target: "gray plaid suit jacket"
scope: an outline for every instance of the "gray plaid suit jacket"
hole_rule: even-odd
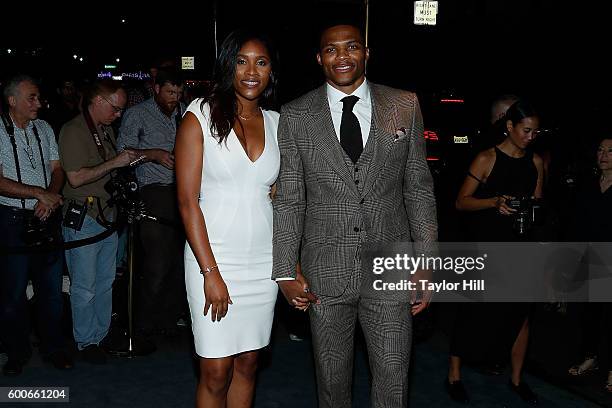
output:
[[[278,140],[281,156],[280,172],[276,184],[273,223],[273,279],[295,277],[297,263],[301,262],[302,270],[313,291],[320,295],[339,296],[344,291],[352,274],[359,273],[361,245],[365,242],[385,242],[408,241],[431,243],[437,240],[437,227],[433,181],[427,164],[421,112],[416,94],[369,82],[372,106],[371,130],[363,154],[354,166],[341,146],[335,133],[324,85],[282,107],[278,132]]]

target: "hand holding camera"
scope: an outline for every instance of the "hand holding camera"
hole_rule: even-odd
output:
[[[542,209],[542,205],[541,201],[533,197],[521,197],[519,198],[513,198],[507,201],[507,206],[514,210],[514,217],[513,230],[520,235],[525,234],[532,226],[537,224],[543,218],[541,213]]]
[[[508,204],[509,201],[514,200],[514,197],[506,195],[501,195],[503,196],[498,196],[496,197],[495,206],[496,207],[499,214],[507,216],[516,213],[517,210]]]

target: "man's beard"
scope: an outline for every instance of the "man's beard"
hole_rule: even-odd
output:
[[[157,102],[159,107],[162,111],[164,113],[168,115],[169,116],[175,111],[177,104],[169,105],[170,104],[161,103]]]

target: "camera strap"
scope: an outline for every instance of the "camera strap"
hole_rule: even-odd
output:
[[[487,187],[487,183],[484,181],[475,176],[474,174],[469,171],[467,172],[467,176],[472,178],[477,181],[480,185],[486,188]],[[502,197],[505,195],[498,193],[500,192],[494,192],[493,198],[494,197]]]
[[[98,209],[98,216],[96,220],[100,225],[108,229],[117,228],[119,224],[118,220],[114,222],[107,220],[104,214],[105,209],[109,207],[108,206],[102,207],[101,201],[99,197],[96,197],[96,201]]]
[[[93,139],[99,154],[103,161],[106,162],[107,160],[107,156],[98,131],[87,109],[84,109],[83,113],[85,120]],[[108,141],[110,140],[109,136],[103,128],[104,135]]]
[[[486,183],[484,182],[469,171],[468,170],[467,175],[470,177],[474,179],[480,184],[485,185]]]
[[[16,143],[15,136],[14,126],[11,119],[8,114],[2,114],[2,120],[12,145],[13,152],[16,169],[17,182],[21,184],[22,182],[20,167],[17,149]],[[21,204],[23,209],[25,209],[25,199],[21,197]]]
[[[107,160],[107,155],[103,145],[98,131],[88,110],[84,108],[83,114],[91,135],[97,148],[99,155],[105,163]],[[108,207],[102,207],[100,197],[95,197],[98,210],[98,216],[96,220],[99,224],[107,228],[113,228],[115,225],[115,223],[107,221],[104,215],[104,209]],[[110,143],[115,150],[116,150],[115,146],[112,140],[104,128],[102,127],[105,139]]]

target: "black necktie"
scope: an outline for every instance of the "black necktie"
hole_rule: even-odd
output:
[[[357,162],[363,150],[361,130],[359,122],[352,110],[359,99],[359,97],[350,95],[341,99],[343,106],[340,129],[340,141],[341,145],[347,154],[351,159],[353,163]]]

